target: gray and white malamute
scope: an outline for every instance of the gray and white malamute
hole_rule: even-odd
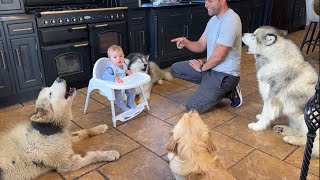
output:
[[[273,127],[273,130],[284,135],[283,140],[288,143],[295,145],[304,146],[306,143],[306,136],[308,129],[304,120],[304,106],[308,99],[312,97],[315,93],[315,88],[317,81],[317,73],[313,67],[307,62],[304,59],[300,51],[293,41],[286,38],[285,39],[286,33],[275,28],[267,26],[259,27],[254,33],[247,33],[242,37],[242,41],[249,47],[247,52],[254,55],[256,61],[257,77],[259,84],[259,90],[263,100],[263,108],[262,113],[256,116],[257,122],[248,124],[248,127],[253,130],[258,131],[266,129],[274,119],[276,119],[281,113],[287,116],[289,121],[288,126],[282,125],[277,125]],[[319,157],[319,131],[318,129],[313,150],[313,155]]]
[[[133,73],[136,72],[141,72],[149,74],[151,78],[151,81],[147,84],[143,86],[143,90],[146,97],[148,99],[150,98],[152,87],[154,83],[161,85],[163,84],[163,79],[166,80],[171,81],[173,78],[170,72],[167,72],[163,70],[161,70],[157,64],[151,61],[149,61],[149,57],[148,55],[144,55],[140,53],[132,53],[127,56],[126,57],[126,64],[128,65],[128,69],[132,71]],[[141,93],[140,88],[136,88],[136,94],[140,96],[139,103],[144,101]]]

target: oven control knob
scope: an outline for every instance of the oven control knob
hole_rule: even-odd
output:
[[[44,20],[43,23],[45,25],[47,25],[49,22],[46,20]]]
[[[122,13],[121,12],[121,17],[124,18],[126,16]]]
[[[115,18],[118,19],[119,18],[119,14],[115,14]]]
[[[114,18],[113,14],[111,14],[110,17],[112,20]]]
[[[61,18],[60,18],[56,21],[60,24],[63,22]]]
[[[72,17],[71,21],[74,22],[76,22],[76,18],[74,17]]]
[[[79,21],[81,22],[83,19],[82,17],[79,17],[78,20]]]
[[[69,18],[65,18],[65,22],[68,23],[69,23],[70,19],[69,21]]]
[[[51,24],[55,24],[55,20],[53,19],[50,20]]]

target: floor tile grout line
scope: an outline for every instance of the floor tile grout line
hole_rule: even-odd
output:
[[[230,170],[234,167],[244,159],[251,155],[254,151],[259,150],[255,148],[254,148],[253,149],[240,159],[228,168],[228,170]]]
[[[140,145],[140,146],[145,148],[152,153],[163,160],[167,163],[169,163],[163,159],[162,156],[166,154],[166,153],[161,156],[157,154],[147,147],[135,140],[121,131],[118,129],[117,128],[118,131],[132,140]]]

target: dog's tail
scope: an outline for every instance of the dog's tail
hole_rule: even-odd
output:
[[[158,65],[155,63],[151,61],[149,65],[150,65],[149,69],[150,75],[156,77],[154,78],[158,80],[163,79],[168,81],[172,81],[173,79],[173,77],[170,72],[160,69]]]
[[[166,71],[162,70],[163,71],[163,75],[164,79],[168,81],[172,81],[173,79],[173,77],[171,73]]]

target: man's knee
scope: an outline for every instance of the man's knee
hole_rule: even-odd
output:
[[[189,100],[186,105],[186,110],[189,111],[193,109],[197,110],[199,114],[201,114],[205,112],[213,106],[210,106],[209,104],[206,106],[201,106],[193,101],[191,101]]]
[[[175,63],[171,65],[170,70],[172,75],[177,76],[177,71],[179,67],[178,68],[178,63]]]

